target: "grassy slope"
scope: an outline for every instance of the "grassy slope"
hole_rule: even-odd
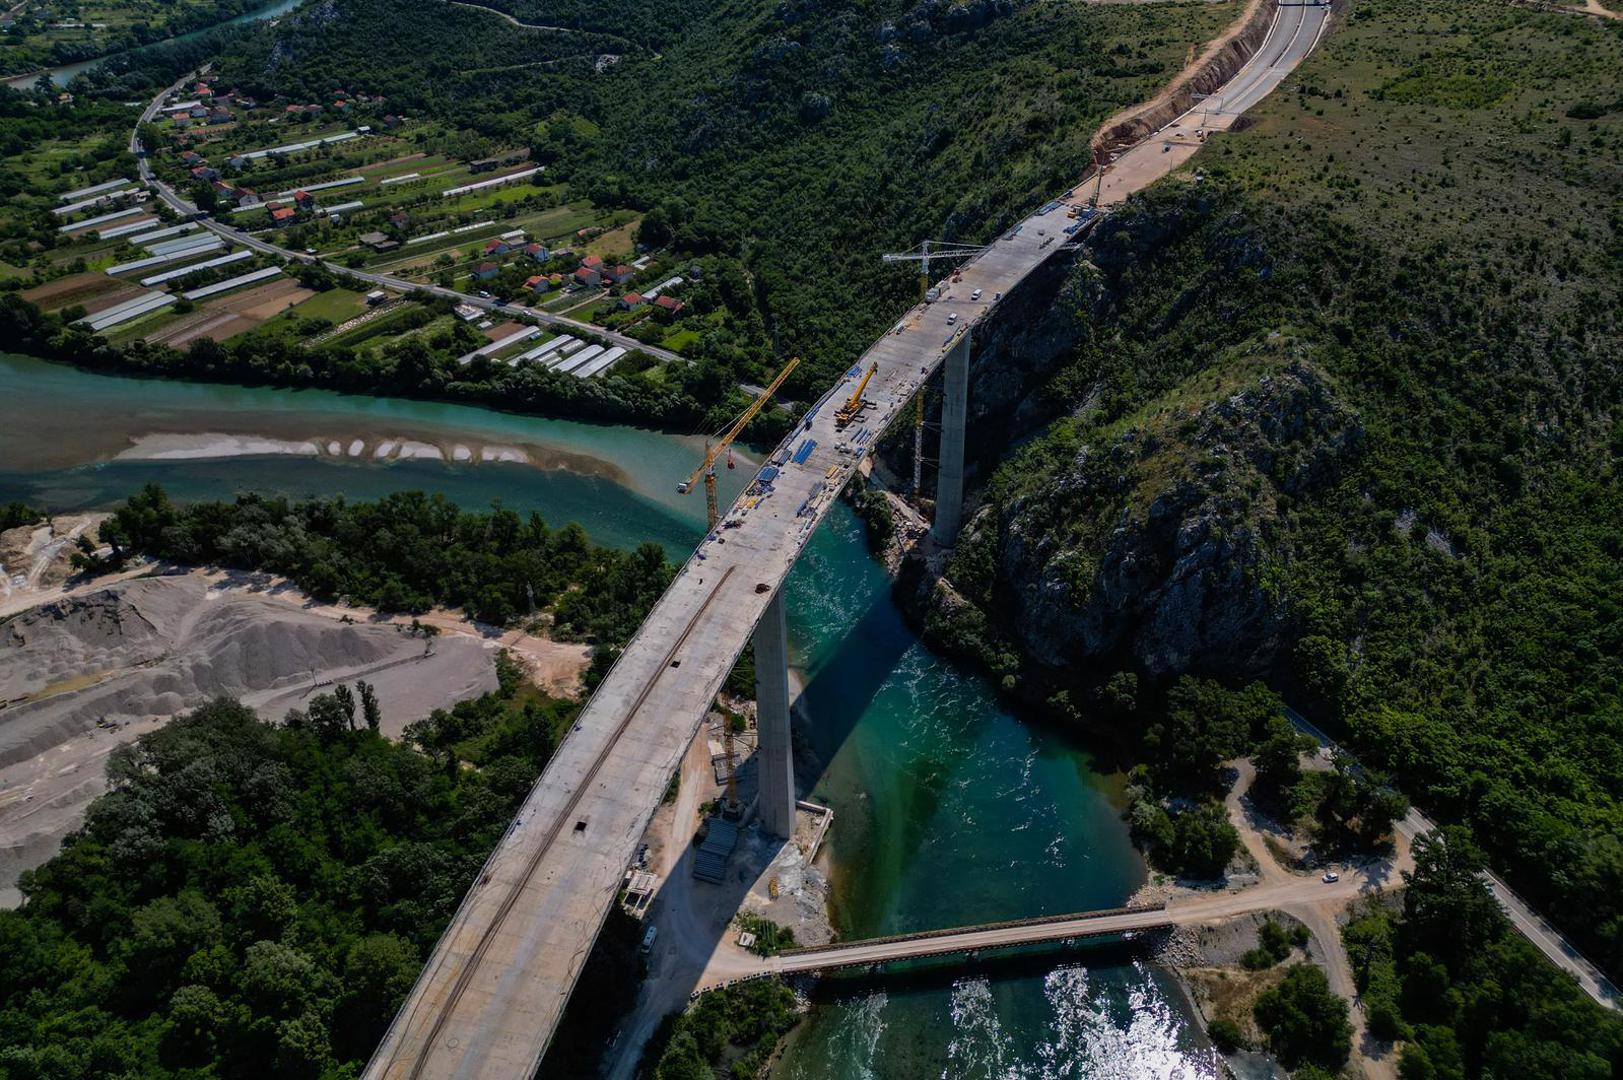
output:
[[[1034,523],[1086,567],[1119,511],[1193,470],[1167,464],[1176,413],[1214,401],[1288,358],[1322,372],[1361,418],[1367,439],[1350,473],[1293,501],[1266,490],[1253,506],[1272,555],[1268,582],[1294,621],[1282,677],[1321,714],[1340,718],[1369,758],[1393,768],[1426,809],[1472,824],[1496,863],[1613,967],[1623,963],[1623,704],[1623,585],[1618,562],[1623,510],[1617,475],[1623,280],[1623,27],[1481,1],[1362,0],[1248,131],[1224,137],[1193,163],[1206,180],[1172,179],[1101,236],[1105,316],[1049,390],[1059,409],[1089,405],[999,473],[988,493],[997,506],[1056,489],[1081,445],[1107,446],[1127,427],[1154,435],[1123,490]],[[988,596],[991,538],[962,552],[953,573],[970,596]]]

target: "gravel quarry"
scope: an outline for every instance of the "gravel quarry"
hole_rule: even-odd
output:
[[[363,678],[375,686],[382,708],[384,734],[397,735],[405,725],[438,709],[495,688],[495,643],[467,635],[443,634],[428,640],[399,625],[348,621],[193,574],[130,579],[35,607],[0,623],[0,904],[13,908],[22,901],[16,885],[20,872],[47,861],[82,820],[87,804],[105,789],[105,758],[112,749],[162,725],[165,720],[222,694],[236,697],[268,718],[278,718],[332,684]]]

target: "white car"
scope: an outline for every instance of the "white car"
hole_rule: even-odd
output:
[[[958,317],[958,312],[954,312],[949,314],[948,319],[949,324],[955,323]]]
[[[972,301],[978,301],[982,294],[982,289],[976,288],[972,293],[971,297]]]
[[[1323,875],[1321,879],[1324,883],[1329,884],[1336,883],[1339,879],[1339,874],[1333,871],[1328,871]]]

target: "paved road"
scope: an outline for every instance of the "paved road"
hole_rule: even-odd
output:
[[[626,335],[578,320],[517,304],[506,304],[435,285],[428,285],[396,277],[353,269],[283,247],[211,218],[203,217],[197,220],[205,228],[227,240],[266,255],[285,260],[320,264],[332,273],[349,277],[375,286],[444,298],[499,314],[524,316],[536,322],[564,331],[579,332],[627,349],[641,352],[665,362],[683,362],[684,358],[671,351],[642,343]],[[197,207],[183,198],[169,185],[155,175],[145,157],[141,156],[142,148],[138,130],[131,135],[130,150],[137,155],[140,179],[165,203],[178,214],[189,218],[197,213]],[[140,122],[149,122],[168,95],[206,71],[206,67],[182,78],[151,101],[141,115]]]
[[[1275,90],[1315,45],[1326,30],[1332,14],[1328,4],[1297,4],[1276,5],[1274,20],[1261,46],[1219,92],[1213,94],[1113,160],[1102,176],[1078,186],[1070,201],[1081,204],[1095,199],[1098,206],[1106,208],[1117,205],[1158,178],[1168,174],[1196,155],[1208,135],[1230,129],[1240,116]]]
[[[1574,977],[1590,997],[1601,1005],[1615,1009],[1623,1008],[1623,996],[1604,973],[1500,878],[1490,871],[1481,875],[1514,927],[1554,964]],[[1418,835],[1436,830],[1439,826],[1412,806],[1407,815],[1396,824],[1405,841],[1412,842]],[[1286,714],[1297,728],[1320,743],[1320,753],[1327,757],[1339,747],[1328,735],[1292,709],[1286,709]]]

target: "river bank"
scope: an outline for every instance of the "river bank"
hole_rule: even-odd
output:
[[[4,77],[0,82],[16,90],[28,90],[34,88],[41,79],[47,79],[56,86],[65,87],[78,75],[111,60],[139,50],[193,39],[203,34],[225,27],[272,19],[297,8],[304,0],[269,0],[266,4],[225,20],[196,28],[174,36],[142,45],[134,49],[116,51],[100,56]]]

